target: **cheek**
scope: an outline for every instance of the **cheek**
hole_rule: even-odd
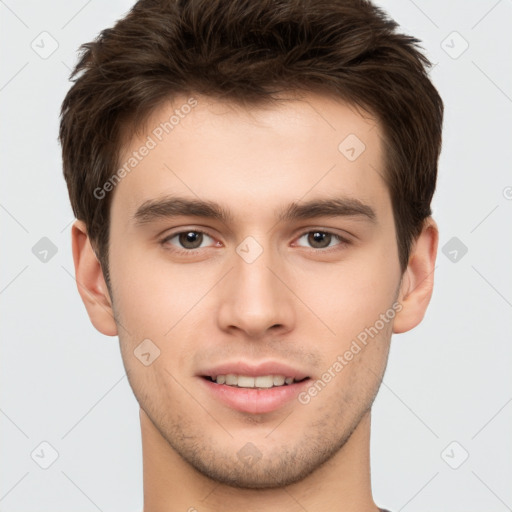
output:
[[[189,266],[184,268],[166,261],[164,257],[150,258],[141,253],[133,252],[120,253],[113,250],[111,261],[115,262],[111,267],[111,278],[113,286],[115,305],[120,317],[120,321],[124,322],[128,331],[147,337],[162,337],[167,333],[199,303],[215,281],[215,276],[210,269]]]
[[[192,270],[192,266],[188,266],[186,271],[160,257],[153,260],[135,252],[122,254],[112,251],[112,261],[116,261],[111,271],[116,319],[123,327],[119,328],[120,347],[126,369],[131,371],[132,386],[139,390],[139,394],[152,389],[165,389],[174,382],[168,373],[184,372],[189,366],[198,349],[194,330],[210,330],[215,329],[213,316],[205,314],[203,298],[216,282],[217,278],[212,268]],[[159,355],[150,366],[145,367],[135,355],[149,352]],[[150,348],[139,349],[143,340],[151,340]]]
[[[349,340],[358,334],[363,329],[372,325],[387,311],[391,308],[394,301],[399,280],[399,269],[397,261],[389,261],[389,254],[380,250],[367,253],[361,251],[349,260],[337,265],[318,266],[314,272],[304,274],[297,282],[297,294],[304,302],[334,333],[338,341]]]

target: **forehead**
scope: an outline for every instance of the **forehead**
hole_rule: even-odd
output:
[[[311,93],[300,97],[288,97],[276,103],[247,107],[201,95],[179,96],[155,109],[140,130],[126,142],[120,155],[119,168],[124,170],[122,179],[115,185],[113,207],[132,214],[143,202],[165,195],[209,199],[229,206],[230,211],[250,218],[253,213],[260,219],[293,202],[339,196],[354,198],[373,205],[377,211],[389,208],[389,199],[384,179],[384,163],[381,128],[373,116],[334,98]]]

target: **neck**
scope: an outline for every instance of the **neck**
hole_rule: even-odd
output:
[[[160,434],[146,414],[140,410],[143,456],[144,512],[214,512],[218,511],[231,512],[242,510],[249,512],[258,511],[275,512],[285,510],[292,512],[320,512],[378,512],[371,493],[369,450],[370,446],[370,411],[366,413],[342,449],[333,457],[305,479],[286,487],[274,489],[240,489],[220,484],[201,474],[177,454]]]

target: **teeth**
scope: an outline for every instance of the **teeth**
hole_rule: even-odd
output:
[[[273,387],[274,383],[273,382],[273,376],[269,375],[271,376],[259,376],[255,378],[255,387],[260,388],[269,388]]]
[[[211,379],[216,382],[216,383],[245,388],[262,388],[266,389],[274,387],[293,384],[294,380],[294,377],[286,377],[283,375],[273,375],[259,376],[255,377],[243,375],[228,374],[224,375],[212,376]]]
[[[255,386],[255,378],[253,377],[240,375],[239,377],[238,375],[238,381],[237,383],[238,387],[250,388],[254,388]]]
[[[227,374],[225,377],[225,384],[230,385],[237,385],[238,381],[238,377],[236,375],[232,374]]]
[[[283,376],[274,376],[273,379],[273,384],[276,386],[280,386],[284,384],[285,382],[285,377]]]

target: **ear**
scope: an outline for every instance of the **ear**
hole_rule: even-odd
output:
[[[393,333],[399,333],[409,331],[418,325],[424,316],[433,292],[435,262],[437,253],[439,235],[437,225],[433,219],[430,217],[425,220],[423,228],[412,248],[408,266],[404,273],[398,299],[402,307],[395,317],[393,327]]]
[[[113,336],[117,335],[117,328],[113,312],[111,299],[108,290],[103,274],[101,266],[91,245],[84,221],[77,220],[73,225],[72,230],[72,248],[76,279],[78,290],[93,325],[100,332],[108,336]]]

